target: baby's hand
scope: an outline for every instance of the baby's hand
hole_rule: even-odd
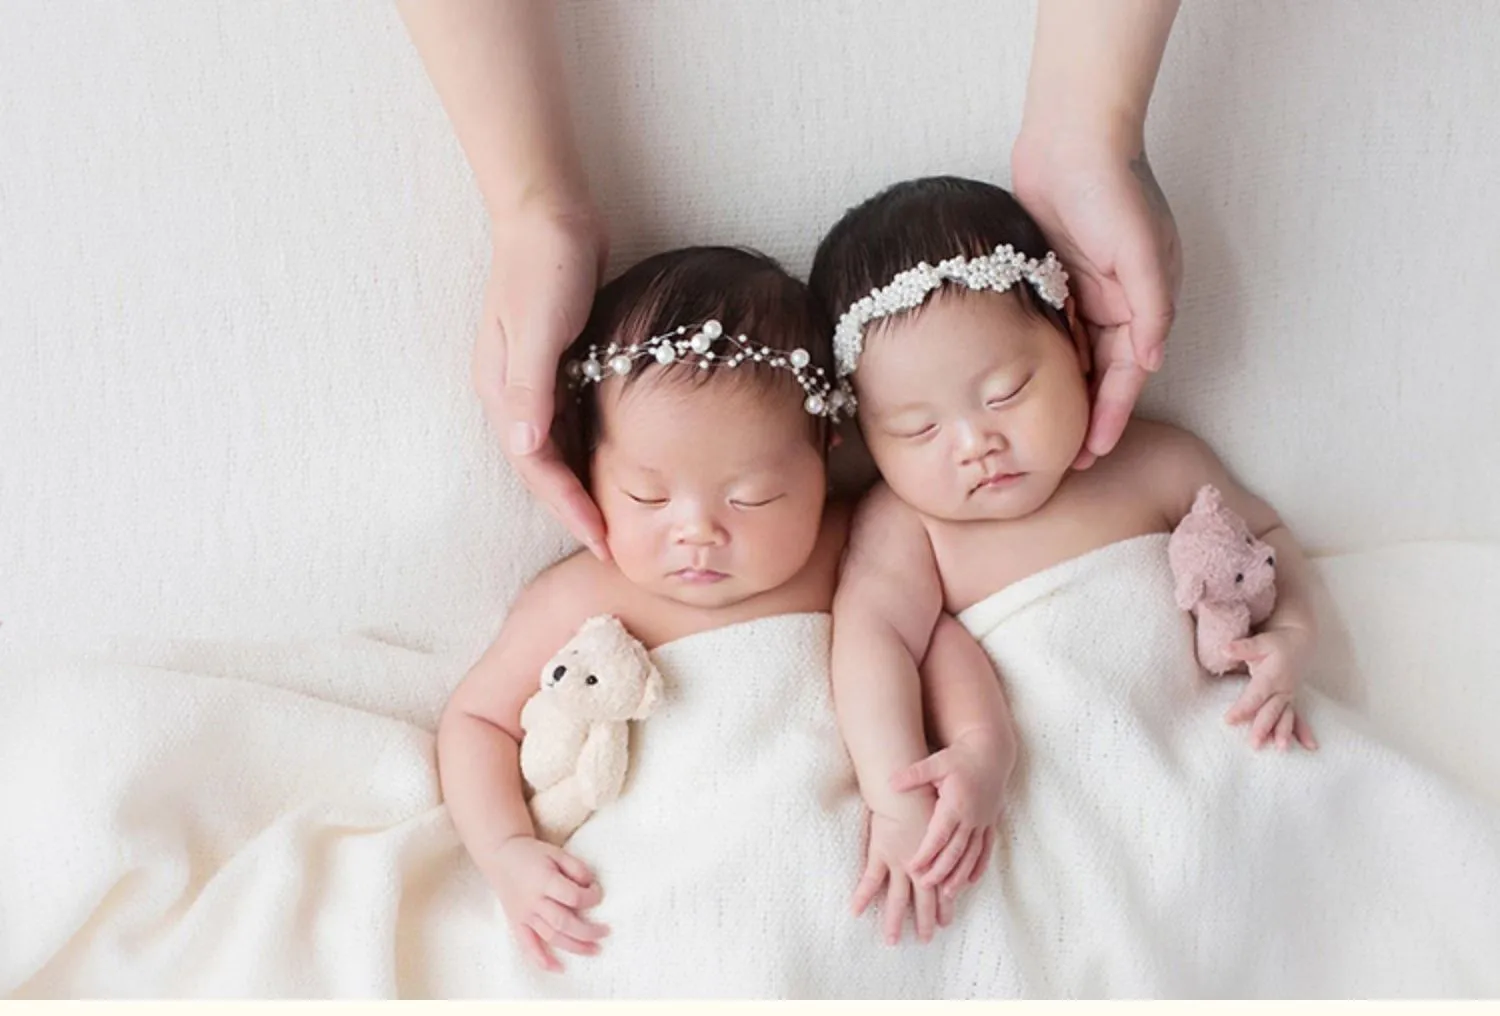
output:
[[[1308,750],[1316,750],[1318,745],[1304,718],[1296,713],[1293,704],[1303,667],[1311,654],[1313,640],[1310,632],[1300,627],[1289,626],[1265,630],[1260,634],[1231,643],[1227,650],[1230,656],[1247,664],[1251,677],[1241,696],[1224,716],[1229,724],[1238,725],[1253,720],[1250,733],[1252,745],[1258,749],[1274,738],[1279,748],[1285,750],[1294,739]]]
[[[555,973],[562,969],[552,950],[559,949],[585,956],[598,953],[598,941],[609,933],[609,928],[582,918],[581,912],[600,903],[602,892],[588,867],[561,849],[530,836],[517,836],[505,841],[493,855],[485,875],[496,892],[515,938],[529,958],[544,970]]]
[[[854,893],[853,913],[860,916],[885,886],[887,890],[882,910],[885,935],[888,943],[898,944],[908,907],[912,910],[917,938],[923,942],[931,941],[936,927],[945,926],[952,920],[952,900],[940,896],[933,888],[912,882],[907,873],[909,862],[919,846],[929,822],[934,803],[930,794],[906,794],[896,814],[869,813],[869,834],[865,871]]]
[[[977,729],[958,738],[953,744],[927,757],[891,778],[895,790],[909,790],[930,783],[939,795],[930,822],[907,871],[923,886],[940,887],[943,897],[951,900],[966,883],[976,882],[987,866],[1003,804],[1003,791],[1014,763],[1014,746],[1007,751],[998,734]]]

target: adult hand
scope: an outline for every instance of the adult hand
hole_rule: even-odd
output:
[[[1026,125],[1018,138],[1012,156],[1013,186],[1018,199],[1036,219],[1068,269],[1077,311],[1093,345],[1093,410],[1088,435],[1076,466],[1083,469],[1113,449],[1124,431],[1148,374],[1160,369],[1182,275],[1182,254],[1175,220],[1137,139],[1113,142],[1106,131],[1051,132]]]
[[[558,362],[564,349],[579,335],[586,321],[608,251],[603,230],[592,212],[538,206],[525,209],[495,225],[493,256],[473,353],[472,380],[491,427],[502,443],[510,463],[532,492],[600,559],[607,559],[603,521],[596,505],[572,471],[565,465],[550,436]]]

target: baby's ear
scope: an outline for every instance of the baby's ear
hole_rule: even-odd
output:
[[[643,686],[641,699],[635,711],[632,715],[633,719],[642,720],[647,718],[655,711],[663,692],[663,678],[655,667],[651,666]]]

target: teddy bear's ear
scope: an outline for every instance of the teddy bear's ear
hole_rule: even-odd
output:
[[[632,716],[633,719],[642,720],[650,716],[656,709],[662,696],[664,688],[664,682],[660,673],[654,666],[650,666],[642,691],[642,697]]]
[[[1222,497],[1220,492],[1213,484],[1204,484],[1197,493],[1192,508],[1192,512],[1215,512],[1222,506]]]
[[[1184,574],[1178,576],[1175,588],[1175,599],[1178,607],[1185,611],[1190,610],[1198,604],[1204,593],[1205,581],[1201,575]]]

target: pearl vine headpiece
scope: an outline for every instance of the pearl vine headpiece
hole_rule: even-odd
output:
[[[988,255],[971,258],[956,256],[932,266],[924,262],[898,274],[888,283],[852,304],[838,321],[833,338],[838,378],[843,379],[855,371],[863,346],[863,328],[871,322],[920,306],[929,294],[946,282],[960,283],[972,290],[987,289],[1003,293],[1023,279],[1029,282],[1042,300],[1061,310],[1068,295],[1067,273],[1051,250],[1040,260],[1023,255],[1005,243]]]
[[[802,348],[785,351],[754,344],[745,335],[733,336],[725,333],[720,321],[710,319],[695,327],[681,326],[670,332],[627,345],[612,342],[603,347],[590,345],[586,358],[569,362],[566,369],[569,377],[580,387],[600,382],[609,377],[629,375],[637,361],[649,358],[664,366],[677,362],[696,365],[699,370],[721,367],[732,369],[746,363],[758,363],[790,372],[805,392],[804,409],[810,414],[837,422],[841,416],[854,414],[855,399],[848,383],[841,379],[830,384],[822,367],[812,367],[810,354]]]

